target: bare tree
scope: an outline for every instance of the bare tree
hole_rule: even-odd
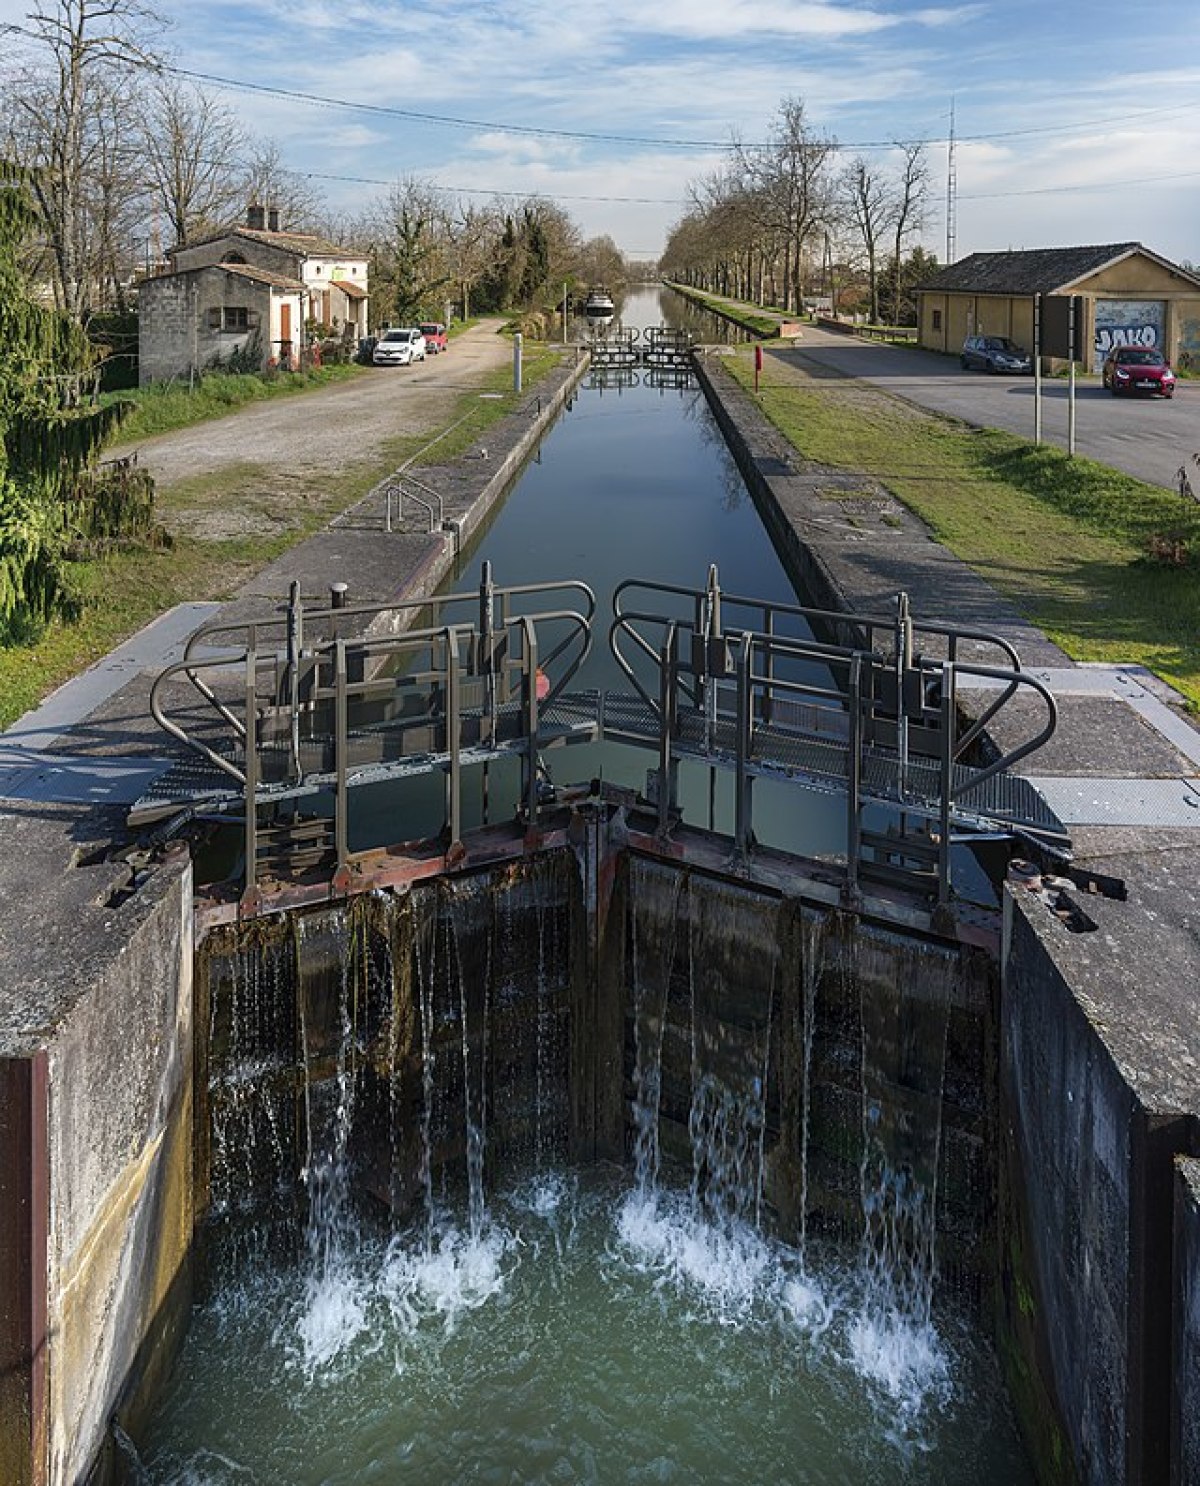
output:
[[[365,226],[364,235],[371,245],[375,302],[387,304],[402,324],[414,318],[425,308],[432,310],[452,279],[448,254],[449,232],[447,220],[437,192],[425,183],[410,177],[392,186],[371,221]]]
[[[243,165],[241,192],[244,202],[272,206],[278,210],[280,223],[284,230],[309,231],[324,211],[320,193],[306,177],[284,165],[277,145],[269,140],[251,144]]]
[[[744,176],[747,192],[760,202],[774,234],[783,245],[785,308],[793,310],[802,307],[806,259],[815,236],[834,213],[834,185],[830,168],[837,149],[836,138],[813,130],[807,122],[803,100],[789,97],[781,103],[768,149],[751,149],[735,141],[733,157]]]
[[[152,84],[140,142],[148,175],[151,206],[164,220],[170,244],[180,245],[205,230],[218,227],[235,215],[243,203],[243,161],[249,150],[246,137],[232,112],[200,89],[163,74]]]
[[[867,268],[870,318],[873,324],[879,322],[879,248],[891,223],[891,204],[887,181],[871,168],[865,159],[859,156],[852,161],[843,174],[841,187],[847,220],[862,246]]]
[[[447,255],[454,284],[461,293],[462,312],[464,319],[469,317],[472,290],[491,263],[491,247],[500,234],[502,226],[498,213],[492,208],[460,203],[447,220]]]
[[[117,157],[111,126],[112,116],[105,113],[105,97],[119,78],[133,69],[157,65],[150,44],[163,23],[139,0],[36,0],[23,25],[7,28],[6,34],[31,42],[34,59],[15,92],[13,129],[22,162],[34,168],[33,187],[48,234],[56,298],[59,306],[76,320],[85,319],[95,295],[96,252],[94,225],[88,214],[88,185],[98,148],[104,156],[111,181]]]
[[[902,253],[906,238],[920,229],[924,222],[929,184],[929,171],[924,142],[910,142],[896,146],[901,150],[901,163],[895,182],[892,212],[892,238],[894,255],[893,272],[893,321],[898,324],[900,320],[901,278]]]

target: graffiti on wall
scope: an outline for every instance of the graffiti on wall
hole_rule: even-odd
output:
[[[1155,347],[1162,346],[1164,309],[1163,301],[1131,300],[1097,300],[1095,308],[1095,336],[1093,349],[1094,369],[1099,369],[1111,350],[1116,346],[1129,345]]]
[[[1187,316],[1181,319],[1179,326],[1179,338],[1176,362],[1180,369],[1188,370],[1200,368],[1200,319]]]

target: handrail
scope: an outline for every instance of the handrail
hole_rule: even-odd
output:
[[[175,677],[186,676],[203,698],[213,698],[221,715],[232,724],[236,739],[243,744],[248,734],[247,721],[213,693],[197,672],[230,669],[230,654],[224,653],[216,657],[188,657],[162,670],[150,689],[151,716],[165,731],[244,786],[247,774],[201,739],[190,734],[167,714],[164,704],[164,690]],[[541,665],[547,667],[566,654],[569,658],[540,704],[543,708],[563,693],[590,654],[592,641],[590,618],[576,609],[559,609],[505,617],[498,629],[521,636],[524,642],[538,631],[565,625],[565,632],[545,654]],[[337,656],[351,653],[358,658],[410,656],[472,629],[468,625],[435,624],[393,635],[372,635],[349,643],[341,635],[309,645],[302,654],[316,672],[333,663],[335,676]],[[276,672],[280,656],[276,653],[262,654],[250,645],[237,658],[246,668],[245,697],[256,696],[259,676]],[[507,669],[528,671],[528,658],[522,647],[521,659],[512,661],[507,643],[490,657],[485,673],[493,676]],[[298,719],[301,703],[295,690],[278,709]],[[524,585],[522,591],[535,592],[541,585]],[[291,751],[298,755],[298,744],[294,737]],[[433,673],[443,673],[448,666],[434,667]],[[490,700],[494,710],[496,699],[493,691]]]

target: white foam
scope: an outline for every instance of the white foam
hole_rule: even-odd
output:
[[[864,1310],[849,1323],[847,1333],[851,1362],[861,1377],[880,1387],[904,1419],[913,1419],[929,1406],[948,1404],[952,1392],[950,1359],[932,1326],[915,1326],[896,1314],[876,1314]]]
[[[340,1266],[310,1279],[306,1289],[305,1305],[296,1327],[296,1338],[299,1348],[298,1361],[309,1377],[327,1368],[338,1356],[346,1351],[364,1331],[367,1324],[368,1298],[362,1277],[345,1266]]]
[[[502,1292],[505,1283],[504,1258],[514,1241],[506,1231],[492,1225],[475,1240],[457,1227],[447,1227],[436,1233],[429,1247],[416,1248],[394,1240],[387,1250],[377,1281],[377,1289],[404,1334],[410,1334],[427,1318],[440,1317],[447,1331],[453,1331],[461,1315],[477,1309]]]
[[[774,1260],[770,1246],[755,1230],[740,1222],[712,1223],[696,1210],[688,1198],[660,1193],[644,1194],[636,1191],[627,1195],[617,1215],[617,1232],[629,1263],[643,1272],[657,1271],[661,1276],[698,1294],[721,1322],[735,1325],[768,1289]]]

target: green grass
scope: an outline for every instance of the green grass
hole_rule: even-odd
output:
[[[399,436],[387,443],[374,462],[352,465],[338,479],[321,470],[308,477],[251,462],[175,484],[156,502],[160,518],[170,527],[184,532],[170,549],[132,551],[73,565],[72,574],[86,605],[81,619],[74,625],[52,624],[33,645],[0,648],[0,729],[8,726],[58,685],[86,668],[138,629],[180,601],[226,600],[252,575],[362,497],[381,479],[414,455],[420,463],[443,463],[460,455],[491,425],[535,399],[537,383],[560,363],[561,348],[534,345],[524,357],[524,392],[512,393],[510,368],[498,369],[462,395],[445,426],[457,424],[446,438],[431,444],[431,433]],[[209,513],[233,508],[244,518],[244,532],[216,540],[186,533]],[[499,392],[499,397],[481,398],[480,392]]]
[[[738,325],[758,335],[770,338],[776,337],[783,312],[764,314],[752,313],[740,302],[685,286],[673,283],[669,286],[683,296],[694,301],[703,307],[712,309]]]
[[[760,400],[764,411],[803,457],[815,463],[872,476],[927,523],[936,539],[969,564],[1076,660],[1142,663],[1176,687],[1193,705],[1200,705],[1200,584],[1194,567],[1167,567],[1151,560],[1146,552],[1151,536],[1173,533],[1200,553],[1200,506],[1097,463],[1044,446],[1039,448],[1003,431],[978,429],[929,414],[848,381],[809,383],[783,380],[767,363]],[[753,362],[745,350],[724,363],[746,388],[753,387]]]
[[[217,373],[205,374],[192,389],[182,383],[157,383],[141,388],[102,395],[102,403],[125,401],[134,403],[134,408],[120,428],[120,441],[124,443],[183,428],[224,416],[252,402],[294,395],[362,374],[366,369],[355,365],[325,367],[318,370],[268,375]]]

